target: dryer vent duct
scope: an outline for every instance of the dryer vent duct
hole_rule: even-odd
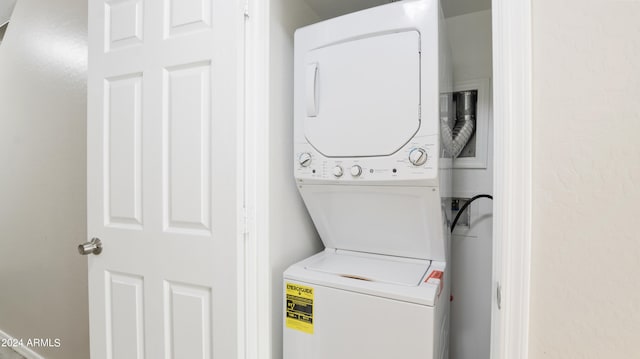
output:
[[[442,119],[443,142],[446,149],[453,158],[457,158],[460,154],[471,137],[474,133],[476,120],[477,91],[464,91],[453,93],[456,104],[456,117],[455,124],[452,129],[448,122],[448,118],[444,117]]]

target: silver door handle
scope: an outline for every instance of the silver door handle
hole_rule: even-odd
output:
[[[98,238],[92,238],[91,241],[83,243],[78,246],[78,250],[81,255],[85,255],[92,254],[99,255],[102,251],[102,244],[100,239]]]

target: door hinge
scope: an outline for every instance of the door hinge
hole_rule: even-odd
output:
[[[249,218],[248,211],[246,207],[242,207],[242,215],[241,222],[242,220],[241,227],[241,234],[246,236],[249,232]]]
[[[496,297],[498,310],[499,309],[500,311],[501,307],[502,296],[501,291],[501,286],[500,282],[497,282]]]

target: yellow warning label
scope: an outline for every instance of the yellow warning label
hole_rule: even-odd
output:
[[[286,327],[289,328],[311,334],[313,334],[313,303],[314,297],[313,288],[292,283],[286,283]]]

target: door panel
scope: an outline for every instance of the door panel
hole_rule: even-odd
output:
[[[105,309],[107,321],[107,346],[111,351],[110,356],[114,358],[144,358],[144,331],[143,294],[144,290],[143,285],[143,278],[139,276],[111,273],[107,271],[105,278],[106,285],[108,286],[106,293],[106,300],[107,304]]]
[[[105,223],[109,226],[137,229],[141,229],[142,222],[141,163],[142,144],[141,131],[142,107],[142,73],[110,79],[105,80],[104,100],[105,108],[104,120],[105,158],[105,190],[104,197],[106,212]]]
[[[179,35],[201,30],[205,30],[211,28],[211,18],[212,0],[165,0],[165,37],[179,36]]]
[[[199,359],[211,358],[211,334],[212,318],[210,310],[211,304],[211,288],[165,281],[165,322],[167,352],[172,353],[175,358],[190,358]],[[199,323],[197,327],[192,324]]]
[[[140,45],[143,41],[143,0],[113,0],[105,2],[105,44],[105,50],[109,51],[129,46]]]
[[[242,201],[241,153],[243,60],[243,9],[239,1],[217,0],[89,0],[88,156],[88,235],[102,239],[103,253],[89,257],[91,359],[129,359],[236,358],[238,345],[238,250],[241,246],[238,215]]]
[[[165,228],[170,231],[181,232],[200,231],[204,234],[210,233],[211,142],[211,102],[210,63],[206,62],[180,66],[165,70],[164,82],[165,94],[165,106],[163,116],[165,131],[163,146],[165,172],[163,177],[165,189],[164,199]]]

